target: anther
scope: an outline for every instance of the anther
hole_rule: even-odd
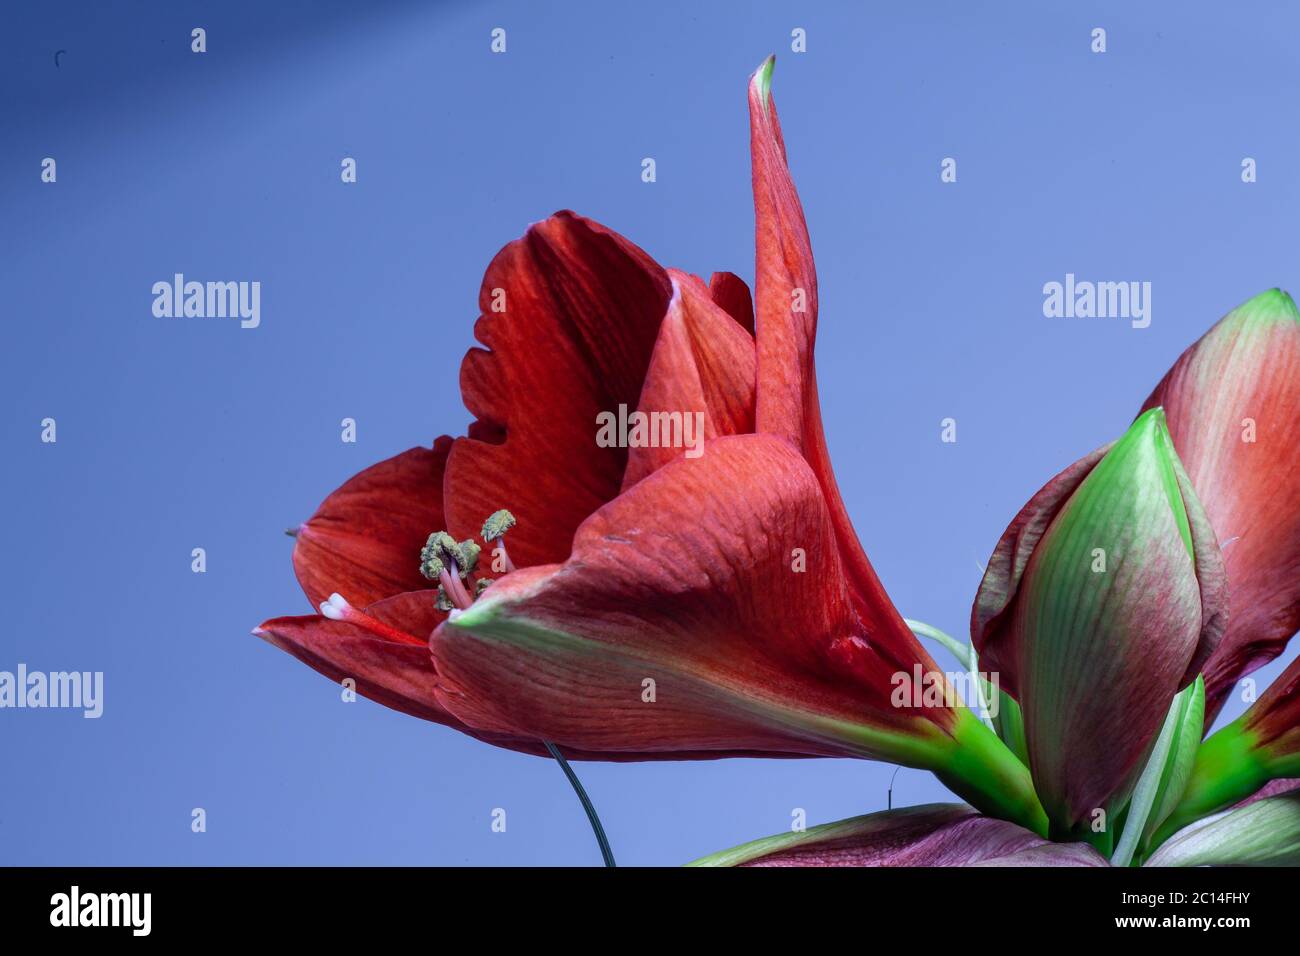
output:
[[[494,544],[494,551],[498,552],[505,572],[513,572],[515,567],[507,552],[504,539],[505,534],[516,524],[516,519],[510,511],[503,509],[494,513],[485,521],[481,531],[482,538],[490,544]]]

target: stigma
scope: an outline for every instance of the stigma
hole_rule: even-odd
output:
[[[321,615],[331,620],[348,623],[391,641],[418,646],[427,646],[427,640],[416,637],[394,627],[354,607],[344,598],[336,592],[318,606]]]

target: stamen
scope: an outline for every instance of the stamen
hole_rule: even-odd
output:
[[[454,605],[461,608],[467,608],[473,603],[460,578],[456,562],[452,560],[449,569],[444,569],[440,577],[441,589]]]
[[[446,531],[437,531],[430,534],[421,552],[421,573],[430,580],[439,579],[444,571],[447,564],[459,559],[459,546]]]
[[[481,552],[480,546],[471,539],[467,539],[459,544],[460,556],[457,562],[460,569],[460,576],[463,578],[476,570]]]
[[[473,539],[457,542],[444,530],[430,534],[421,552],[421,574],[429,580],[438,582],[436,605],[440,610],[448,611],[468,609],[485,585],[480,581],[471,586],[472,577],[479,564],[482,548]],[[498,536],[515,521],[507,512],[499,512],[489,521]]]
[[[504,536],[496,541],[495,547],[499,552],[503,567],[506,573],[510,573],[516,570],[515,566],[508,553],[505,545]]]
[[[329,619],[349,623],[386,639],[416,646],[427,646],[428,642],[391,626],[355,608],[338,593],[332,593],[328,599],[319,605],[320,614]]]
[[[491,542],[501,537],[516,524],[516,520],[509,510],[502,509],[495,512],[487,518],[482,527],[481,536],[486,542]]]
[[[455,606],[451,601],[444,586],[440,584],[437,590],[437,596],[435,600],[436,609],[446,612],[450,612],[457,610]]]
[[[513,572],[515,567],[507,552],[504,540],[505,533],[515,526],[516,520],[512,513],[503,509],[492,514],[484,523],[481,533],[482,538],[490,544],[495,543],[495,547],[498,551],[505,573]]]

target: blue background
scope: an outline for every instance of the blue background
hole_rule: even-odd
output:
[[[6,3],[0,21],[0,266],[5,341],[0,353],[4,609],[0,669],[106,671],[105,716],[94,722],[73,711],[0,711],[0,861],[8,863],[210,863],[593,864],[599,857],[575,799],[554,763],[502,751],[364,701],[342,705],[337,687],[248,633],[267,616],[310,611],[291,574],[288,528],[359,468],[468,422],[455,385],[483,269],[499,247],[557,208],[570,207],[622,231],[663,263],[696,272],[753,272],[745,80],[767,53],[779,54],[774,89],[816,250],[821,294],[819,376],[828,437],[847,504],[878,570],[902,612],[962,635],[983,562],[1012,514],[1056,469],[1119,433],[1175,357],[1229,308],[1267,287],[1295,283],[1299,152],[1294,41],[1300,17],[1284,4],[1238,3],[1205,13],[1181,4],[941,4],[649,3],[208,3],[60,4]],[[862,761],[735,761],[579,766],[623,864],[673,864],[787,827],[796,806],[815,824],[884,807],[892,767]],[[262,324],[153,318],[151,285],[173,275],[262,282]],[[1153,321],[1044,319],[1041,286],[1069,271],[1085,279],[1152,281]],[[944,798],[927,773],[903,769],[895,784],[895,805]],[[340,183],[341,157],[357,158],[359,183]],[[489,53],[489,31],[507,28],[508,53]],[[39,442],[43,417],[58,419],[58,444]],[[1092,27],[1108,29],[1108,53],[1090,53]],[[958,183],[940,183],[939,161],[957,158]],[[341,418],[358,420],[358,443],[339,442]],[[207,28],[208,53],[189,52],[193,26]],[[939,421],[957,418],[958,443],[941,444]],[[191,548],[207,548],[207,574],[190,573]],[[40,183],[40,161],[57,158],[58,183]],[[807,29],[808,53],[790,53],[792,28]],[[1240,182],[1244,156],[1258,160],[1258,183]],[[207,833],[190,832],[191,808],[207,809]],[[507,833],[490,832],[491,808],[507,809]],[[640,182],[644,156],[657,159],[658,182]]]

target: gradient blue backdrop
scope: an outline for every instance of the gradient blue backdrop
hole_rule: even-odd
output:
[[[0,15],[0,228],[4,611],[0,668],[105,670],[106,714],[96,722],[65,711],[0,711],[0,863],[215,863],[590,864],[599,860],[583,817],[558,769],[364,702],[342,704],[335,686],[248,633],[265,617],[306,611],[282,530],[306,518],[325,494],[364,465],[467,424],[455,373],[470,340],[481,274],[494,252],[533,221],[568,206],[624,232],[666,265],[752,276],[752,216],[747,151],[746,76],[770,51],[779,54],[774,90],[817,253],[822,306],[818,364],[827,433],[846,500],[877,569],[902,611],[962,634],[983,561],[1012,513],[1056,469],[1119,433],[1175,357],[1228,309],[1262,289],[1297,281],[1297,78],[1292,47],[1300,16],[1284,4],[1236,4],[1206,13],[1181,4],[973,4],[569,3],[7,3]],[[884,807],[891,767],[859,761],[736,761],[579,766],[623,863],[671,864],[788,827],[795,806],[814,824]],[[173,275],[262,281],[262,326],[152,317],[150,286]],[[1153,324],[1043,318],[1041,286],[1064,276],[1153,282]],[[902,770],[895,804],[945,798],[928,774]],[[358,159],[359,183],[340,183],[341,157]],[[489,53],[489,30],[507,28],[508,53]],[[956,157],[960,181],[940,184],[939,161]],[[38,441],[43,417],[58,419],[58,444]],[[1089,52],[1092,27],[1108,29],[1109,52]],[[360,423],[355,446],[338,440],[343,416]],[[939,442],[940,419],[957,418],[958,443]],[[189,52],[193,26],[208,29],[208,53]],[[191,548],[207,548],[208,573],[190,573]],[[1240,182],[1242,157],[1258,160],[1259,182]],[[57,185],[38,179],[45,156],[58,159]],[[658,183],[640,182],[642,157],[657,159]],[[808,53],[790,53],[792,28],[807,29]],[[507,833],[489,831],[492,807],[508,810]],[[190,832],[191,808],[207,809],[208,832]]]

